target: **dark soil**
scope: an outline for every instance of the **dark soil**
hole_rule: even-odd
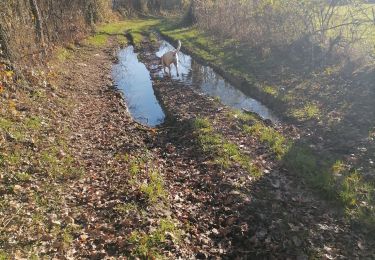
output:
[[[67,129],[66,144],[75,161],[84,171],[79,178],[50,179],[50,185],[64,187],[60,189],[50,189],[45,182],[40,196],[59,197],[58,206],[49,201],[48,208],[40,212],[44,217],[36,224],[20,211],[1,208],[1,240],[0,247],[7,255],[30,258],[34,253],[39,256],[74,259],[99,259],[111,257],[115,259],[136,256],[146,259],[164,256],[170,259],[182,258],[241,259],[307,259],[312,258],[335,259],[373,259],[375,254],[373,241],[366,240],[366,232],[351,226],[336,207],[314,195],[302,180],[286,171],[269,147],[254,136],[244,134],[241,128],[246,122],[228,116],[231,110],[220,103],[168,78],[159,78],[153,73],[154,89],[168,117],[166,123],[154,129],[139,124],[133,121],[128,112],[122,96],[114,86],[111,77],[111,68],[116,56],[117,45],[112,38],[111,43],[106,47],[77,46],[74,50],[72,57],[63,62],[55,80],[59,90],[53,95],[63,95],[72,101],[70,107],[64,111],[64,106],[34,112],[46,117],[56,113],[60,114],[53,123]],[[213,122],[215,131],[239,147],[242,152],[250,156],[262,173],[261,178],[255,178],[239,165],[223,168],[212,160],[212,156],[200,147],[191,122],[198,117],[208,119]],[[1,192],[24,207],[33,201],[34,195],[26,193],[45,177],[36,175],[32,181],[23,184],[15,190]],[[151,184],[154,171],[163,179],[164,195],[152,199],[143,189],[145,184]],[[160,62],[155,55],[157,46],[145,39],[140,50],[143,61],[151,69],[151,65]],[[276,130],[294,139],[298,134],[293,126],[279,125]],[[157,239],[156,232],[164,220],[172,221],[174,228],[162,231],[164,239]],[[17,227],[31,233],[26,239],[21,232],[13,233]],[[58,137],[62,134],[58,132],[50,136]],[[6,186],[4,180],[0,178],[2,187]],[[20,214],[14,219],[11,214]],[[20,191],[23,195],[23,199],[18,196]]]

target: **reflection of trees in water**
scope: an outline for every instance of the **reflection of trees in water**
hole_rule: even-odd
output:
[[[208,66],[203,66],[189,56],[184,54],[181,52],[179,56],[179,64],[181,75],[179,78],[184,84],[190,85],[201,92],[213,97],[219,97],[223,103],[229,106],[237,108],[245,108],[251,111],[260,112],[260,115],[270,119],[269,110],[260,103],[246,95],[226,81],[211,68]],[[165,53],[171,50],[175,50],[173,46],[166,42],[162,42],[161,47],[156,55],[161,56]]]
[[[117,67],[117,72],[122,74],[126,74],[130,76],[132,76],[131,71],[133,71],[129,68],[134,68],[134,66],[139,66],[140,63],[138,59],[137,55],[134,51],[134,47],[133,46],[129,46],[119,53],[119,63]]]
[[[156,125],[164,121],[164,114],[153,93],[152,84],[150,77],[149,72],[144,64],[138,60],[138,58],[132,46],[122,50],[119,54],[119,63],[114,66],[112,74],[118,87],[123,91],[125,100],[131,114],[136,121],[150,125]]]
[[[193,81],[197,88],[208,94],[212,96],[217,96],[227,105],[236,107],[240,108],[245,102],[247,98],[243,93],[236,89],[230,84],[228,83],[219,75],[211,68],[207,66],[203,66],[195,61],[192,61],[192,75]]]
[[[202,66],[195,61],[193,60],[192,62],[191,69],[192,83],[198,86],[198,87],[202,85],[203,81],[203,76],[204,78],[203,71],[202,73],[201,68]]]

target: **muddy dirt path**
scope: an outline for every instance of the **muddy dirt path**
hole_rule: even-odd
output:
[[[74,111],[66,116],[68,128],[72,129],[69,146],[85,172],[81,178],[70,182],[63,194],[65,207],[52,221],[69,233],[58,239],[52,239],[54,228],[46,239],[54,242],[43,244],[45,255],[73,259],[88,258],[93,259],[138,257],[142,258],[197,259],[271,258],[280,259],[337,258],[374,257],[373,244],[358,230],[353,229],[331,205],[318,199],[299,179],[285,171],[276,159],[275,153],[255,136],[243,134],[242,127],[254,121],[234,116],[232,111],[218,102],[166,78],[162,79],[152,75],[154,89],[167,115],[167,122],[157,128],[149,128],[134,122],[130,116],[123,98],[116,89],[111,78],[111,68],[116,59],[115,55],[118,46],[113,37],[106,47],[78,46],[72,58],[65,61],[64,72],[59,75],[60,85],[74,101]],[[236,147],[234,152],[251,159],[251,166],[259,170],[260,177],[251,176],[243,163],[232,163],[226,167],[214,160],[211,153],[203,148],[194,125],[196,118],[206,118],[212,125],[213,133],[225,137],[227,149]],[[155,54],[158,47],[145,39],[139,51],[142,59],[151,72],[159,62]],[[293,136],[297,134],[292,127],[280,125],[276,130]]]
[[[155,91],[168,115],[171,129],[158,136],[159,148],[166,150],[165,143],[171,143],[174,151],[167,161],[167,165],[179,169],[167,174],[166,178],[172,193],[175,214],[183,218],[188,218],[194,228],[192,234],[200,243],[200,256],[251,257],[266,257],[307,259],[307,256],[334,258],[363,256],[372,257],[374,253],[372,249],[373,241],[366,241],[365,232],[352,228],[335,206],[316,197],[310,189],[298,177],[288,173],[276,158],[275,153],[257,138],[242,131],[244,124],[254,124],[232,116],[231,110],[213,99],[196,92],[189,87],[166,78],[160,79],[155,68],[159,61],[155,54],[158,48],[145,40],[141,52],[143,60],[152,73]],[[261,178],[252,178],[243,168],[236,165],[227,169],[211,163],[212,157],[198,148],[190,122],[197,118],[208,118],[212,123],[215,131],[237,146],[245,154],[249,155],[263,174]],[[276,130],[291,138],[296,138],[299,133],[291,126],[280,124]]]

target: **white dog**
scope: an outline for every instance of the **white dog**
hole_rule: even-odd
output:
[[[166,67],[168,67],[169,71],[169,75],[171,78],[171,65],[172,63],[175,65],[177,73],[177,76],[179,76],[178,67],[178,54],[180,50],[181,46],[181,42],[182,41],[178,40],[178,46],[176,50],[165,53],[161,58],[161,63],[163,67],[164,71],[165,74],[166,72]]]

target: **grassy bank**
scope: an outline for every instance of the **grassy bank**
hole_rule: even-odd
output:
[[[103,38],[107,40],[110,35],[116,35],[120,41],[125,41],[124,37],[129,37],[131,42],[137,47],[139,47],[144,37],[147,36],[151,38],[151,40],[155,38],[151,36],[149,29],[152,27],[156,26],[160,23],[160,19],[155,19],[149,18],[151,19],[137,19],[115,22],[117,23],[110,23],[99,26],[96,29],[96,34],[89,38],[87,41],[100,44],[105,44],[105,41],[103,41]]]
[[[348,154],[353,153],[357,150],[355,141],[367,136],[373,124],[369,120],[358,128],[345,121],[362,109],[355,97],[356,93],[351,88],[352,79],[347,80],[340,76],[340,69],[336,66],[331,66],[319,71],[310,71],[299,75],[298,71],[285,62],[272,55],[265,57],[258,57],[254,50],[244,44],[229,39],[223,40],[201,31],[195,27],[180,27],[169,21],[160,24],[158,28],[163,36],[172,41],[181,40],[184,51],[215,68],[221,74],[241,89],[261,100],[269,106],[277,110],[281,116],[301,125],[303,130],[312,127],[314,131],[305,136],[295,143],[291,143],[288,151],[278,157],[287,167],[291,171],[306,179],[308,183],[326,197],[333,199],[341,204],[352,219],[356,219],[373,227],[375,223],[373,216],[373,199],[374,181],[363,176],[366,170],[357,170],[362,167],[368,155],[355,155],[359,159],[354,163],[348,160]],[[370,91],[370,72],[351,76],[360,77],[366,83],[360,87],[364,90]],[[267,131],[257,129],[255,125],[250,129],[244,129],[250,134],[254,133],[263,138],[267,135]],[[373,118],[373,113],[365,109],[360,116],[363,120],[359,124],[369,118]],[[347,138],[353,138],[353,146],[348,146],[345,142]],[[361,100],[371,109],[370,99]],[[373,143],[367,141],[366,146],[372,147]],[[337,146],[331,149],[332,144]],[[277,142],[273,145],[277,147]]]

